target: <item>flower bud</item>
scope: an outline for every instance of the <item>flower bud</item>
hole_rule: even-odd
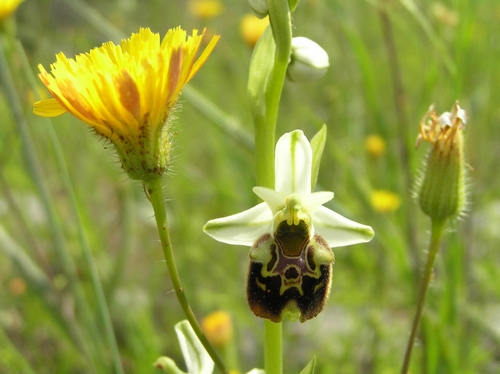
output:
[[[456,102],[451,111],[444,113],[438,117],[432,105],[420,123],[420,133],[417,139],[417,148],[422,139],[431,143],[432,147],[429,153],[418,196],[420,206],[424,213],[433,219],[445,219],[457,217],[463,211],[466,199],[465,182],[465,165],[463,153],[463,132],[466,122],[466,114]],[[429,118],[426,125],[425,120]]]
[[[182,373],[178,368],[174,361],[168,357],[164,356],[162,356],[157,359],[153,365],[154,367],[163,371],[163,372],[170,373]]]
[[[269,11],[268,7],[267,0],[248,0],[249,5],[252,10],[257,17],[262,19],[262,18],[266,17],[269,13]]]
[[[297,37],[292,39],[291,53],[291,57],[287,73],[287,77],[292,81],[299,83],[304,83],[321,78],[326,72],[326,71],[329,66],[329,59],[326,51],[313,41],[304,37]]]

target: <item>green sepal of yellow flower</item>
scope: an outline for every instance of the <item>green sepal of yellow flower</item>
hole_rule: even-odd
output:
[[[464,208],[466,203],[465,168],[463,145],[463,129],[465,125],[465,113],[456,103],[451,113],[446,113],[438,118],[432,106],[426,116],[430,116],[429,125],[425,125],[423,120],[421,126],[421,133],[418,139],[423,139],[431,143],[432,147],[429,152],[419,193],[419,204],[424,213],[433,219],[440,220],[455,218],[460,215]]]

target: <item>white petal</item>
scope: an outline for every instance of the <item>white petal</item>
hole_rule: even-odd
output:
[[[296,130],[292,132],[284,134],[278,141],[276,146],[275,165],[275,190],[287,195],[294,193],[308,196],[311,192],[311,182],[312,152],[311,147],[307,139],[301,130]]]
[[[327,202],[333,199],[335,193],[326,191],[322,191],[320,192],[316,192],[311,194],[307,196],[302,197],[302,203],[304,207],[305,207],[309,214],[313,215],[316,210],[321,206]]]
[[[286,195],[274,190],[268,188],[262,187],[254,187],[253,192],[265,202],[269,207],[274,215],[285,207]]]
[[[244,211],[237,214],[217,219],[211,220],[205,225],[203,229],[205,233],[217,240],[224,243],[236,245],[252,246],[257,239],[264,234],[271,232],[271,225],[273,217],[268,205],[264,202],[257,205],[250,209]]]
[[[363,225],[350,220],[335,212],[325,207],[321,206],[313,215],[312,220],[313,218],[314,233],[322,236],[328,243],[332,247],[337,247],[350,245],[370,241],[374,235],[373,229],[369,226]]]
[[[214,363],[194,332],[191,326],[187,320],[183,320],[175,325],[175,329],[188,371],[189,374],[212,374],[214,367]]]

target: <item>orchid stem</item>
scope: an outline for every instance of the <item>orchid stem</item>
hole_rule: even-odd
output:
[[[193,330],[221,373],[229,374],[221,359],[203,332],[190,306],[183,288],[181,282],[174,258],[173,251],[168,226],[167,217],[162,190],[161,177],[144,183],[146,194],[152,205],[155,214],[155,218],[164,256],[172,284],[179,303],[183,311]]]
[[[282,323],[275,323],[269,320],[265,320],[265,345],[264,349],[265,353],[265,374],[273,374],[282,373],[283,369],[282,360]]]
[[[421,281],[418,296],[418,300],[417,309],[414,318],[411,331],[406,350],[402,369],[401,370],[401,374],[406,374],[408,371],[411,359],[411,355],[418,329],[421,316],[425,302],[425,299],[432,275],[436,257],[439,250],[442,236],[448,220],[437,220],[433,219],[432,224],[431,241],[430,239],[427,261],[423,277]]]
[[[291,26],[291,13],[287,0],[268,0],[270,22],[276,47],[273,66],[268,79],[265,95],[265,116],[254,117],[255,131],[255,141],[256,181],[258,186],[274,188],[274,162],[275,132],[282,90],[290,57],[292,35]],[[283,369],[282,354],[282,324],[265,320],[265,341],[264,346],[265,368],[266,374],[281,374]]]

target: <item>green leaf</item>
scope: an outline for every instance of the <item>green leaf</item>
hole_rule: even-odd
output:
[[[296,8],[300,0],[288,0],[289,5],[290,9],[291,12],[295,11]]]
[[[301,374],[314,374],[316,362],[316,359],[314,355],[313,357],[309,363],[306,366],[300,373]]]
[[[311,191],[314,191],[317,181],[322,154],[323,153],[326,141],[327,129],[326,125],[323,125],[321,129],[318,132],[312,139],[310,143],[312,150],[312,160],[311,183]]]
[[[254,117],[264,117],[266,109],[266,95],[268,79],[274,65],[275,45],[270,26],[268,27],[262,35],[256,45],[253,52],[249,71],[248,90],[251,110]]]
[[[175,328],[177,335],[189,374],[212,374],[214,366],[214,363],[204,348],[187,320],[183,320],[175,325]]]

